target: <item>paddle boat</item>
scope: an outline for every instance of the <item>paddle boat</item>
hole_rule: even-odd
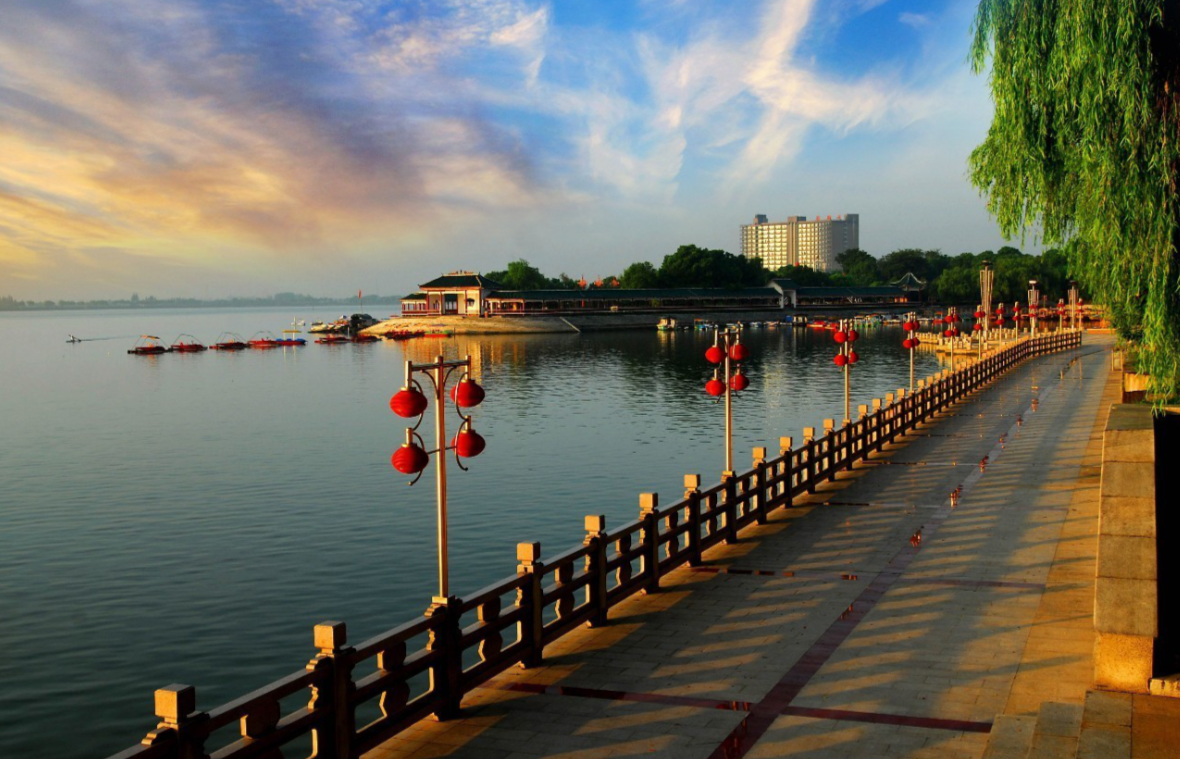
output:
[[[127,352],[132,355],[156,355],[168,352],[169,350],[162,342],[158,336],[146,335],[141,335],[134,347]]]
[[[223,332],[218,337],[216,342],[210,347],[215,350],[242,350],[250,347],[239,334],[231,332]]]
[[[284,337],[275,342],[280,346],[299,346],[306,345],[306,339],[293,337],[288,337],[288,335],[296,335],[300,334],[300,330],[296,329],[283,330]]]
[[[269,331],[264,330],[255,333],[248,342],[250,347],[256,349],[266,349],[278,347],[279,343],[278,339]]]
[[[189,334],[180,334],[173,342],[170,348],[171,352],[186,353],[192,353],[205,351],[207,347],[193,336]]]
[[[343,335],[335,334],[326,334],[314,340],[318,344],[335,345],[348,343],[351,342],[349,338]]]

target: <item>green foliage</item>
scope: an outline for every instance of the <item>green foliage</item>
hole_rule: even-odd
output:
[[[729,288],[754,287],[766,284],[767,276],[760,259],[750,259],[721,250],[700,248],[695,245],[679,246],[677,251],[665,257],[659,270],[660,280],[665,287],[722,287]]]
[[[623,272],[620,278],[621,287],[627,289],[644,289],[659,288],[661,284],[660,273],[651,262],[641,261],[629,265]]]
[[[988,197],[988,208],[1010,238],[1039,223],[1047,244],[1063,246],[1073,269],[1107,308],[1120,335],[1141,337],[1141,364],[1153,377],[1153,390],[1161,396],[1175,394],[1180,373],[1180,260],[1180,199],[1177,194],[1180,160],[1180,4],[1174,0],[1043,0],[1039,2],[981,0],[977,11],[971,55],[977,73],[991,64],[990,84],[996,111],[986,139],[970,156],[971,180]]]
[[[774,278],[790,279],[800,286],[808,287],[813,286],[831,286],[831,276],[826,273],[817,271],[809,267],[788,265],[780,268],[773,273]]]
[[[851,248],[837,255],[836,260],[840,265],[843,273],[854,286],[872,286],[880,282],[879,263],[877,259],[865,251],[858,248]]]

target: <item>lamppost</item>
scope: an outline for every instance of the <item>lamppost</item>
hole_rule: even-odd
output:
[[[1059,301],[1057,305],[1057,314],[1059,318],[1058,333],[1064,329],[1064,318],[1066,310],[1065,302],[1064,298],[1059,298]]]
[[[740,327],[730,327],[723,330],[719,326],[715,331],[714,345],[707,349],[705,356],[707,361],[718,366],[714,370],[713,378],[706,382],[705,390],[711,396],[719,399],[724,397],[725,411],[725,476],[732,476],[734,472],[732,461],[732,392],[741,392],[749,386],[749,380],[741,371],[740,365],[749,355],[747,347],[740,342]]]
[[[949,307],[943,322],[948,326],[944,331],[944,337],[950,338],[950,349],[951,367],[954,368],[955,346],[955,342],[960,333],[957,325],[961,320],[956,307]]]
[[[837,329],[833,333],[833,338],[839,346],[838,352],[834,359],[835,365],[843,369],[844,377],[844,424],[848,425],[850,421],[850,374],[851,366],[859,361],[858,354],[852,349],[852,345],[859,337],[859,333],[852,326],[851,320],[840,320]]]
[[[912,396],[914,391],[915,375],[915,350],[920,344],[920,340],[917,335],[917,331],[920,326],[915,312],[910,312],[906,317],[903,327],[907,335],[902,344],[904,349],[909,350],[909,391]]]
[[[1037,329],[1037,317],[1039,306],[1040,293],[1037,289],[1037,280],[1029,280],[1028,300],[1030,319],[1030,337],[1035,337]]]
[[[986,333],[988,320],[988,312],[981,303],[977,308],[974,313],[975,322],[972,329],[977,335],[978,358],[982,359],[984,348],[984,341]]]
[[[1071,328],[1075,330],[1079,328],[1079,305],[1080,305],[1078,289],[1076,281],[1071,279],[1069,283],[1068,295],[1071,319]]]
[[[982,338],[984,343],[988,341],[990,333],[987,317],[985,316],[991,313],[995,271],[991,268],[991,262],[987,260],[984,260],[980,269],[980,278],[981,310],[985,312],[985,315]]]
[[[457,465],[466,472],[461,459],[475,457],[485,449],[486,441],[473,429],[470,415],[462,411],[479,405],[485,397],[484,389],[470,377],[471,357],[467,356],[464,360],[447,362],[441,355],[432,363],[415,365],[413,361],[406,361],[406,383],[390,400],[390,409],[401,418],[419,418],[414,425],[406,429],[406,441],[392,454],[391,463],[401,473],[415,476],[409,485],[414,485],[421,477],[433,454],[437,454],[436,474],[438,564],[439,593],[432,608],[450,604],[448,560],[446,451],[454,451]],[[430,380],[435,409],[435,448],[427,451],[425,441],[416,431],[425,419],[428,398],[414,374],[421,374]],[[458,433],[448,443],[445,428],[447,384],[455,370],[462,370],[460,380],[451,388],[450,395],[461,421]]]

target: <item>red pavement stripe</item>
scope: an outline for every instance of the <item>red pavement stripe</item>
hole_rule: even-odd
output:
[[[982,722],[921,717],[903,715],[793,706],[787,706],[781,714],[833,720],[863,722],[875,724],[884,724],[933,729],[938,729],[965,732],[990,733],[992,726],[992,722]]]
[[[550,685],[527,683],[510,683],[500,688],[505,690],[550,695],[559,695],[618,701],[624,701],[695,707],[701,708],[734,711],[749,711],[752,703],[744,701],[730,701],[715,699],[654,693],[648,693],[598,689],[573,686]]]
[[[987,587],[1036,590],[1044,590],[1046,586],[1040,583],[1009,581],[993,581],[958,578],[934,578],[912,577],[900,577],[897,582],[916,584],[931,584],[974,587]]]

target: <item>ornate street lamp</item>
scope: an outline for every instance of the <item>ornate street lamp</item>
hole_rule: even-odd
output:
[[[954,365],[955,347],[955,343],[960,333],[957,324],[961,322],[961,318],[958,313],[956,307],[949,307],[943,321],[946,326],[943,335],[950,340],[950,352],[951,364],[952,370]]]
[[[980,278],[981,310],[989,315],[991,311],[995,272],[991,267],[991,262],[987,260],[983,260],[981,268]],[[985,318],[984,323],[982,340],[985,344],[990,336],[990,332],[987,319]]]
[[[976,334],[978,349],[978,357],[982,360],[984,349],[984,344],[988,320],[988,312],[981,303],[977,307],[974,313],[975,322],[972,329]]]
[[[1068,295],[1071,320],[1071,328],[1076,330],[1080,327],[1079,312],[1080,300],[1076,281],[1071,279],[1069,283]]]
[[[1030,320],[1030,337],[1035,336],[1037,329],[1037,318],[1039,306],[1040,293],[1037,289],[1037,280],[1029,280],[1028,301]]]
[[[402,418],[418,418],[414,426],[406,428],[406,441],[391,456],[392,466],[403,474],[415,475],[409,485],[414,485],[421,477],[432,455],[437,454],[436,477],[439,596],[435,597],[432,608],[450,605],[448,560],[446,451],[454,451],[456,464],[466,472],[462,459],[478,456],[484,449],[487,442],[473,429],[471,416],[463,412],[480,404],[486,395],[483,388],[470,378],[471,357],[467,356],[464,360],[447,362],[440,354],[434,363],[416,365],[411,361],[406,362],[406,384],[390,399],[390,409]],[[416,431],[425,419],[428,397],[414,375],[421,374],[430,380],[435,412],[435,448],[427,451],[425,441]],[[447,443],[445,424],[448,382],[456,370],[461,370],[460,380],[450,390],[450,398],[461,421],[458,433]]]
[[[719,326],[715,331],[714,345],[709,348],[705,354],[707,361],[718,366],[714,370],[713,378],[706,382],[705,390],[711,396],[719,400],[724,399],[725,409],[725,476],[733,476],[734,472],[732,461],[732,396],[734,392],[741,392],[748,388],[749,381],[746,375],[742,373],[740,365],[749,355],[748,348],[740,342],[740,327],[730,327],[723,330]]]
[[[917,332],[920,326],[915,312],[909,312],[902,326],[907,335],[902,344],[904,349],[909,351],[909,391],[912,396],[914,391],[915,377],[915,351],[920,343]]]
[[[1064,329],[1064,318],[1066,310],[1065,302],[1064,298],[1059,298],[1059,301],[1057,305],[1057,313],[1059,321],[1058,326],[1058,333]]]
[[[852,348],[853,343],[859,339],[859,333],[853,327],[852,320],[840,320],[837,329],[833,333],[833,337],[839,348],[834,360],[835,365],[843,369],[844,377],[844,424],[848,425],[850,421],[850,373],[852,365],[858,362],[859,358],[857,353]]]

